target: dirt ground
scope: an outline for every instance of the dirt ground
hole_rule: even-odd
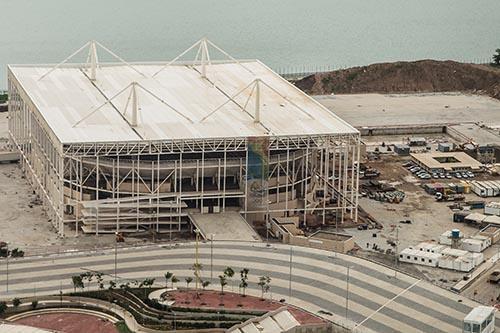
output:
[[[34,194],[17,163],[11,164],[0,164],[0,241],[7,242],[11,249],[18,248],[24,251],[26,255],[34,255],[67,251],[83,250],[114,246],[114,235],[101,235],[97,237],[93,235],[81,235],[74,237],[74,231],[67,230],[67,237],[60,238],[46,215],[40,202]],[[8,113],[0,113],[0,150],[6,149],[8,138]],[[145,243],[143,238],[126,238],[126,244]]]
[[[175,306],[189,308],[193,307],[198,308],[214,308],[235,309],[271,311],[284,306],[284,304],[266,299],[267,294],[264,299],[251,296],[243,296],[236,293],[226,292],[222,295],[217,291],[201,291],[198,293],[194,290],[180,290],[168,293],[168,300],[175,300]],[[313,315],[290,306],[289,310],[292,314],[301,324],[322,323],[322,319]]]
[[[71,313],[54,313],[52,314],[34,315],[15,321],[15,323],[44,329],[48,329],[63,333],[86,333],[90,332],[109,333],[118,333],[118,330],[112,322],[91,315]]]
[[[403,202],[398,204],[381,202],[366,198],[360,198],[360,206],[377,220],[384,227],[381,229],[365,230],[349,229],[345,230],[354,236],[356,242],[363,251],[358,251],[359,255],[390,265],[394,265],[394,255],[388,256],[381,253],[388,251],[399,251],[411,245],[416,245],[421,242],[431,242],[438,243],[439,236],[445,231],[458,228],[467,236],[475,235],[480,229],[464,224],[457,224],[452,221],[453,211],[448,207],[448,203],[438,202],[421,188],[422,180],[416,178],[407,170],[402,167],[402,162],[407,159],[391,155],[368,163],[372,167],[376,168],[382,173],[377,180],[388,183],[405,192],[406,196]],[[466,273],[408,264],[400,263],[399,268],[411,274],[423,277],[436,284],[445,287],[450,287],[463,278]],[[465,200],[485,200],[473,194],[467,194]],[[411,224],[398,223],[402,220],[411,220]],[[397,242],[397,247],[390,245],[388,241]],[[439,181],[453,182],[457,179],[448,179]],[[380,251],[372,250],[375,243]],[[485,258],[489,257],[489,251],[485,253]],[[485,201],[495,201],[494,197]]]

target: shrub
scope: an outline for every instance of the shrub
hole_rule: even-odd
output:
[[[38,305],[38,301],[37,300],[33,300],[31,303],[31,305],[32,309],[36,309]]]
[[[13,306],[17,308],[21,303],[20,299],[19,298],[15,298],[12,300]]]

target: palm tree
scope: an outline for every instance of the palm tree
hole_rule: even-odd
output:
[[[225,273],[223,274],[227,277],[227,281],[229,285],[231,281],[231,279],[234,275],[235,274],[234,270],[230,267],[228,267],[230,266],[226,267],[223,273]]]
[[[192,270],[195,272],[193,273],[197,283],[202,281],[201,278],[201,272],[203,268],[203,265],[200,263],[194,263],[192,267]]]
[[[174,274],[171,278],[172,288],[173,290],[175,283],[178,283],[180,281]]]
[[[186,277],[185,279],[187,287],[188,288],[189,288],[189,284],[193,281],[193,278],[189,277]]]
[[[204,291],[205,289],[205,288],[209,286],[211,282],[207,280],[203,281],[202,282],[202,287]]]
[[[243,290],[243,294],[241,295],[245,296],[245,291],[248,286],[248,281],[247,283],[248,277],[249,269],[245,268],[240,271],[240,273],[241,281],[239,285],[239,288]]]
[[[14,298],[12,301],[13,306],[16,308],[21,304],[21,300],[18,298]]]
[[[259,280],[258,284],[261,288],[261,298],[264,299],[264,293],[266,293],[269,291],[271,279],[269,276],[262,276],[258,278],[260,279]]]
[[[166,286],[168,289],[168,284],[169,280],[173,277],[173,273],[172,272],[168,272],[164,274],[164,275],[166,282]]]
[[[74,275],[76,276],[72,276],[72,281],[74,288],[74,292],[76,292],[76,289],[79,288],[84,289],[84,285],[82,276],[80,275]]]
[[[227,284],[227,277],[224,275],[219,275],[219,280],[221,287],[221,295],[225,294],[224,293],[224,288]]]

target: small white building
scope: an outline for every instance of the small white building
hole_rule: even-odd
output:
[[[500,216],[500,202],[491,202],[486,204],[484,210],[484,214],[489,215],[495,215]]]
[[[482,252],[491,245],[491,238],[486,236],[480,235],[476,235],[469,238],[467,238],[462,241],[461,246],[462,249],[468,251],[477,253],[481,253]]]
[[[439,238],[439,244],[451,246],[452,244],[452,230],[448,230],[441,234]],[[464,234],[460,231],[458,231],[459,236],[458,237],[459,241],[460,240],[464,238]]]
[[[399,261],[404,262],[426,266],[437,267],[439,259],[441,256],[440,254],[436,253],[427,252],[418,250],[418,249],[407,248],[400,252],[399,257]]]
[[[463,333],[491,333],[495,331],[495,317],[494,313],[496,311],[494,307],[478,306],[471,310],[468,315],[464,318],[463,329]]]
[[[442,250],[446,248],[446,246],[438,244],[431,243],[425,242],[420,243],[414,247],[410,246],[410,248],[425,252],[432,253],[441,253]]]

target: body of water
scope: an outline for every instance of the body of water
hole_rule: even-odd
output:
[[[89,40],[96,39],[127,60],[169,60],[205,35],[237,58],[258,58],[273,68],[281,71],[300,70],[305,66],[312,68],[328,66],[343,67],[389,61],[429,58],[468,61],[483,61],[489,59],[496,48],[500,48],[500,0],[494,0],[296,0],[55,0],[0,0],[0,89],[6,88],[6,64],[25,63],[51,63],[60,61]]]

